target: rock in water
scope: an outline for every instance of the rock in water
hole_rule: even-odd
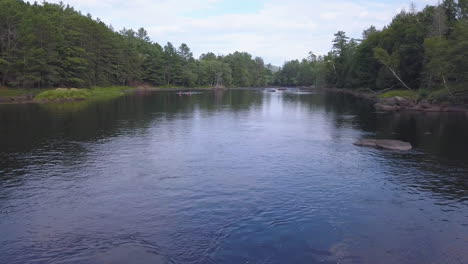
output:
[[[358,146],[369,147],[377,147],[376,140],[374,139],[363,139],[361,140],[360,140],[354,143],[354,145]]]
[[[373,147],[391,150],[407,151],[412,149],[412,145],[410,143],[402,141],[396,140],[390,140],[370,139],[363,139],[354,143],[354,145],[368,147]]]
[[[412,149],[412,145],[410,143],[397,140],[376,140],[376,145],[381,148],[385,149],[394,150],[407,151]]]

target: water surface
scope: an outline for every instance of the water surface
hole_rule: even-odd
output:
[[[279,92],[274,93],[257,90],[233,90],[180,96],[173,92],[131,94],[113,101],[101,103],[0,105],[0,263],[468,263],[468,119],[466,115],[433,113],[379,114],[365,101],[338,94]],[[352,142],[363,137],[391,138],[409,141],[416,147],[413,151],[403,153],[355,147]]]

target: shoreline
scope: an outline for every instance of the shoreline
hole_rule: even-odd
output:
[[[57,103],[62,103],[86,101],[90,101],[94,100],[99,99],[100,96],[104,96],[117,97],[129,92],[132,92],[137,88],[133,87],[126,87],[126,89],[117,88],[113,87],[96,87],[92,88],[85,88],[81,89],[75,88],[65,88],[43,89],[38,89],[37,91],[29,90],[23,90],[19,89],[15,91],[19,95],[0,95],[0,105],[23,104],[34,104]],[[42,93],[49,92],[59,92],[75,92],[78,91],[86,91],[91,94],[84,96],[78,96],[68,95],[69,97],[64,96],[51,99],[46,99],[38,98]],[[5,89],[15,90],[11,88],[7,88]],[[5,88],[0,88],[0,90]]]
[[[309,89],[315,89],[330,92],[347,94],[359,98],[365,99],[371,101],[376,111],[389,112],[424,112],[447,113],[466,113],[468,116],[468,104],[455,104],[446,102],[444,103],[432,103],[425,99],[419,100],[411,99],[399,96],[396,96],[388,98],[379,98],[377,94],[370,93],[351,90],[345,88],[341,89],[335,88],[311,88]]]
[[[296,88],[302,90],[311,90],[345,94],[370,101],[373,105],[376,111],[385,112],[424,112],[447,113],[464,113],[468,115],[468,104],[455,104],[447,102],[443,103],[432,103],[425,99],[421,100],[411,99],[399,96],[395,96],[388,98],[379,98],[378,94],[367,92],[357,91],[345,88],[339,89],[340,88],[322,87],[318,88],[310,86],[301,86]],[[158,92],[176,92],[199,91],[211,91],[215,92],[219,91],[238,90],[261,90],[271,88],[279,88],[279,86],[253,87],[194,87],[190,88],[182,87],[172,87],[174,88],[164,87],[135,86],[119,91],[124,95],[125,93]],[[30,104],[35,103],[39,104],[50,103],[65,103],[92,100],[92,98],[64,98],[52,100],[38,100],[34,97],[38,94],[29,93],[17,95],[0,96],[0,105],[9,104]],[[43,91],[53,91],[58,89],[51,89]],[[105,90],[108,88],[101,88]]]
[[[38,93],[46,91],[52,91],[64,88],[54,88],[56,89],[45,89],[39,90],[34,93],[28,91],[21,95],[21,89],[18,89],[19,95],[14,95],[0,96],[0,105],[13,104],[33,104],[56,103],[62,103],[83,101],[92,100],[92,98],[65,98],[49,100],[41,100],[35,99]],[[215,87],[193,87],[189,88],[183,87],[161,87],[139,86],[129,86],[128,89],[124,89],[120,91],[122,95],[126,93],[151,92],[176,92],[183,91],[181,92],[192,91],[215,91],[240,90],[263,89],[277,86],[259,87]],[[109,88],[105,87],[101,89],[105,90]],[[66,88],[64,89],[75,89],[73,88]],[[11,88],[7,88],[7,89],[15,90]]]

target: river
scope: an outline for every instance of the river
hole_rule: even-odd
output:
[[[468,116],[461,114],[435,113],[376,113],[368,102],[342,94],[317,92],[268,92],[260,90],[231,90],[218,92],[204,91],[190,95],[179,95],[174,92],[133,93],[111,101],[95,103],[0,105],[0,263],[285,263],[468,263]],[[415,148],[409,152],[394,152],[353,146],[355,140],[374,137],[398,139],[411,142]]]

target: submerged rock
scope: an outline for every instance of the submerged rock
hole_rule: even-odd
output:
[[[361,140],[360,140],[354,143],[354,145],[358,146],[369,147],[377,147],[376,140],[374,139],[363,139]]]
[[[402,141],[396,140],[390,140],[370,139],[361,139],[353,144],[357,146],[372,147],[385,149],[392,150],[407,151],[412,149],[412,145],[410,143]]]

